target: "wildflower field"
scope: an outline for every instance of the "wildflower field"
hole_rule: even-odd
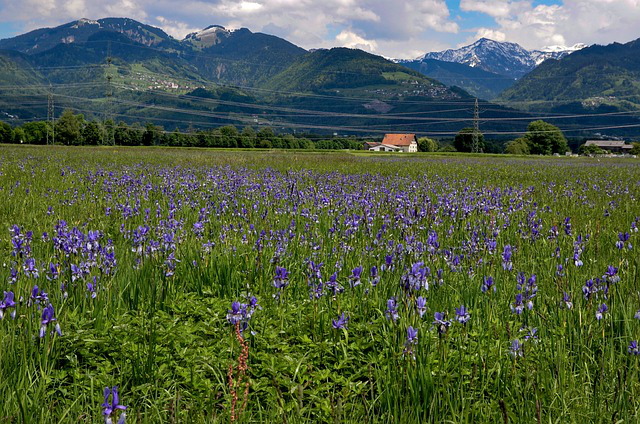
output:
[[[0,422],[14,423],[191,423],[236,422],[497,423],[638,422],[640,418],[640,250],[640,164],[633,160],[405,155],[372,155],[160,149],[0,147],[0,377]]]

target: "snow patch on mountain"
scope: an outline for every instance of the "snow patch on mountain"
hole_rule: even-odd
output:
[[[451,49],[443,51],[428,53],[418,60],[432,59],[463,64],[514,78],[520,78],[548,59],[558,59],[587,46],[580,44],[571,47],[557,46],[550,46],[540,50],[528,51],[516,43],[504,42],[499,42],[485,38],[481,38],[473,44],[456,49]]]

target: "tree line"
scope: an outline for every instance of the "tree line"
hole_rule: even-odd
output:
[[[77,146],[84,145],[92,146],[101,145],[140,146],[207,147],[232,148],[271,148],[294,149],[324,149],[331,150],[348,149],[357,150],[363,148],[363,142],[355,137],[312,138],[287,134],[281,135],[274,132],[272,128],[266,127],[256,130],[251,127],[246,127],[241,131],[231,125],[211,129],[199,130],[191,129],[186,132],[175,131],[165,131],[163,127],[148,123],[143,126],[139,123],[128,124],[124,122],[116,123],[108,120],[104,122],[93,120],[87,121],[82,114],[75,114],[67,109],[53,124],[45,121],[30,122],[14,128],[0,120],[0,143],[46,144],[48,142],[63,145]]]
[[[82,114],[75,114],[67,109],[53,124],[45,121],[34,121],[15,127],[0,121],[0,143],[55,144],[78,146],[85,145],[154,146],[282,149],[363,150],[365,139],[354,137],[337,137],[329,138],[275,133],[272,128],[266,127],[256,130],[248,126],[240,130],[231,125],[210,129],[190,130],[186,132],[175,131],[166,131],[161,127],[148,122],[143,126],[139,123],[128,124],[124,122],[116,123],[108,120],[104,122],[93,120],[87,121]],[[535,121],[530,123],[524,136],[503,144],[488,142],[482,133],[478,132],[478,146],[481,152],[492,153],[504,153],[518,155],[542,155],[563,154],[570,151],[567,140],[559,128],[544,121]],[[418,139],[418,150],[422,152],[448,151],[453,152],[473,152],[474,128],[464,128],[451,140],[436,140],[425,137]],[[589,154],[602,153],[581,146],[580,154]],[[636,147],[631,154],[640,154],[640,145],[634,143]]]

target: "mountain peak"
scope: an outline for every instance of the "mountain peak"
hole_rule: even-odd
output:
[[[570,46],[552,45],[543,47],[540,51],[549,53],[568,52],[573,52],[584,49],[584,48],[589,47],[585,44],[581,43],[577,43],[576,45]]]
[[[459,63],[482,69],[489,72],[517,79],[523,76],[547,59],[558,59],[580,49],[581,44],[570,48],[564,48],[560,46],[552,46],[542,51],[528,51],[518,44],[509,42],[501,42],[482,37],[472,44],[460,48],[426,54],[421,60],[432,59],[443,61]]]
[[[188,34],[183,40],[201,48],[210,47],[214,45],[219,44],[225,39],[226,39],[237,30],[228,30],[223,26],[215,24],[207,27],[202,30]]]
[[[78,28],[87,25],[95,25],[100,26],[100,24],[98,21],[85,18],[80,18],[82,19],[77,20],[72,27],[73,28]]]

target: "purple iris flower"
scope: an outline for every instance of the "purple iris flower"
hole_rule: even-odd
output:
[[[447,320],[446,321],[446,316],[445,312],[435,312],[434,317],[434,321],[432,322],[433,326],[437,328],[439,334],[443,334],[446,333],[447,329],[451,324],[451,322]]]
[[[511,271],[513,266],[511,261],[512,253],[512,248],[510,245],[506,245],[503,252],[502,256],[503,262],[503,269],[509,271]]]
[[[640,350],[638,346],[638,344],[636,340],[632,340],[629,345],[628,348],[628,353],[634,355],[640,355]]]
[[[417,344],[418,340],[418,331],[411,326],[409,326],[407,332],[407,344]]]
[[[518,291],[522,290],[522,288],[524,285],[526,280],[526,276],[524,272],[518,272],[517,277],[516,276],[517,283],[516,287]]]
[[[35,259],[31,258],[27,258],[24,262],[23,267],[24,272],[27,277],[36,278],[40,277],[39,276],[39,271],[37,267]]]
[[[395,297],[391,297],[391,298],[387,300],[387,308],[386,313],[387,319],[391,319],[395,322],[399,317],[399,315],[397,311],[397,306]]]
[[[605,280],[610,282],[611,283],[616,283],[620,281],[620,278],[618,274],[617,276],[618,270],[619,269],[611,265],[609,265],[605,274],[601,277]]]
[[[96,290],[97,277],[94,277],[94,279],[93,283],[91,282],[87,282],[87,289],[90,294],[92,299],[95,299],[97,295]]]
[[[589,300],[594,293],[597,293],[598,289],[596,285],[594,284],[594,280],[592,279],[588,279],[590,280],[586,280],[585,284],[582,289],[585,300]]]
[[[568,235],[572,235],[572,226],[570,222],[571,218],[570,217],[566,217],[564,223],[564,230],[567,236]]]
[[[622,233],[621,231],[618,235],[619,239],[616,243],[616,247],[620,250],[622,250],[625,246],[625,242],[626,242],[630,239],[630,235],[628,232]],[[628,243],[628,249],[632,249],[632,247],[631,243]]]
[[[50,262],[49,267],[49,271],[47,277],[47,279],[51,281],[53,280],[58,279],[59,275],[59,270],[58,272],[59,265]]]
[[[468,309],[463,305],[462,304],[460,308],[455,308],[456,310],[456,320],[461,324],[466,325],[466,324],[470,319],[470,313]]]
[[[53,306],[50,304],[44,308],[42,314],[41,325],[39,335],[42,339],[45,335],[48,324],[55,322],[55,330],[60,337],[62,335],[61,331],[60,326],[57,322]]]
[[[48,302],[48,294],[42,290],[39,289],[37,285],[34,285],[33,290],[32,288],[31,295],[29,300],[29,304],[33,304],[34,303],[38,305],[38,309],[40,308],[39,304]]]
[[[403,287],[406,291],[418,291],[423,288],[428,291],[429,286],[427,278],[430,274],[430,269],[427,267],[425,267],[423,262],[419,262],[412,265],[411,271],[406,274],[402,276],[401,282]]]
[[[426,311],[426,300],[421,296],[419,296],[416,300],[416,307],[421,318],[423,316]]]
[[[336,272],[330,276],[328,281],[327,281],[326,285],[332,292],[334,297],[335,296],[344,291],[344,289],[337,281],[337,272]]]
[[[564,292],[563,299],[563,301],[567,309],[571,310],[573,306],[570,295],[568,293]]]
[[[6,310],[12,309],[11,313],[11,317],[15,320],[16,312],[16,304],[14,300],[14,294],[12,291],[6,292],[5,290],[4,294],[4,298],[0,304],[0,319],[3,319]]]
[[[524,338],[525,342],[531,340],[537,341],[538,338],[537,333],[537,328],[533,328],[527,329],[528,328],[523,328],[519,331],[527,331],[527,333]]]
[[[243,306],[240,302],[234,301],[231,306],[231,308],[228,312],[226,317],[228,322],[234,326],[242,321],[245,314],[243,310]]]
[[[232,302],[231,309],[227,310],[226,320],[233,326],[239,325],[240,331],[243,332],[247,327],[254,313],[258,309],[262,309],[258,302],[257,298],[255,296],[247,295],[248,303],[241,303],[236,301]]]
[[[281,293],[283,289],[289,285],[288,277],[289,279],[289,272],[284,268],[276,265],[275,275],[273,281],[274,286],[279,292],[273,295],[274,298],[279,299]]]
[[[523,356],[523,346],[521,342],[517,339],[516,339],[512,341],[510,351],[511,355],[515,358],[520,357],[518,356]]]
[[[363,267],[362,266],[358,266],[352,270],[352,274],[350,277],[351,286],[352,288],[357,286],[361,284],[361,276],[363,271]]]
[[[348,324],[350,317],[345,315],[344,311],[339,318],[337,320],[335,319],[332,320],[332,325],[334,329],[348,329]]]
[[[598,308],[596,312],[596,316],[597,320],[601,320],[606,312],[608,311],[608,308],[606,304],[604,303],[602,303]]]
[[[370,282],[373,287],[377,286],[377,285],[380,281],[380,275],[379,275],[377,266],[373,266],[370,271]]]
[[[18,271],[17,269],[12,267],[10,271],[9,283],[11,284],[15,284],[17,282],[18,278]]]
[[[414,347],[418,342],[418,331],[411,326],[407,330],[407,339],[405,343],[404,355],[410,355],[415,361]]]
[[[392,270],[393,268],[393,255],[385,255],[385,263],[382,268],[384,270]]]
[[[483,293],[485,293],[489,292],[492,287],[494,292],[496,291],[496,287],[495,287],[493,278],[491,276],[487,277],[483,277],[483,283],[481,289]]]
[[[111,424],[113,416],[115,415],[117,411],[121,411],[118,421],[118,424],[124,424],[126,419],[126,413],[124,412],[128,407],[120,404],[119,403],[119,399],[118,390],[117,386],[113,386],[112,391],[109,387],[105,387],[104,392],[104,401],[102,405],[103,409],[103,414],[105,417],[105,424]],[[110,395],[112,399],[110,404],[109,399]]]
[[[523,296],[520,292],[515,295],[515,300],[514,304],[511,305],[511,308],[512,312],[517,314],[518,315],[522,314],[524,310]]]

